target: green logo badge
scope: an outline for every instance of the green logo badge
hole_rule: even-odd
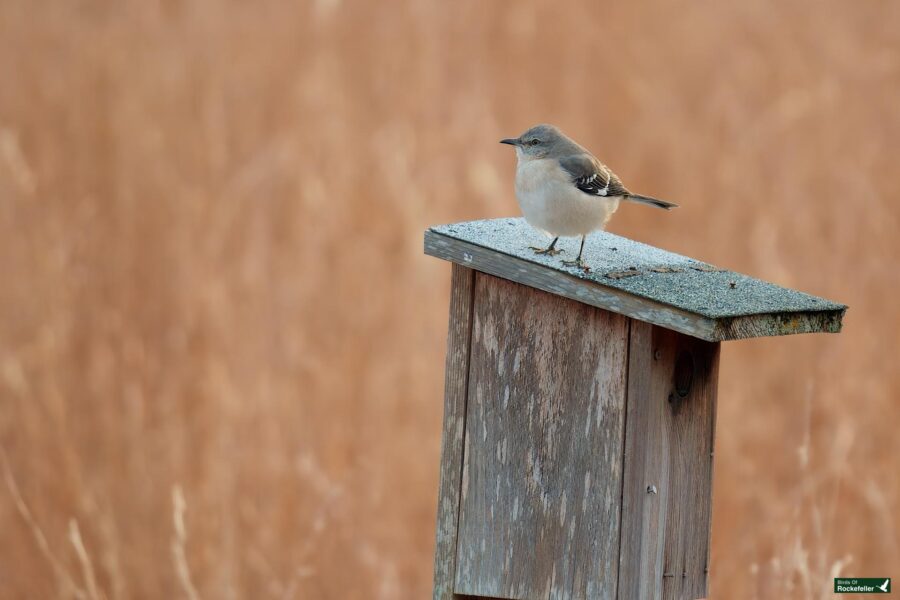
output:
[[[838,594],[851,593],[864,593],[868,594],[875,593],[891,593],[891,578],[834,578],[834,593]]]

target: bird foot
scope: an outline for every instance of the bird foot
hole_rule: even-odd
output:
[[[591,269],[580,257],[575,260],[563,260],[562,264],[566,266],[573,267],[573,266],[581,269],[586,272],[589,272]]]
[[[543,255],[554,256],[564,252],[564,250],[560,249],[546,248],[542,248],[531,246],[528,247],[536,253],[534,254]]]

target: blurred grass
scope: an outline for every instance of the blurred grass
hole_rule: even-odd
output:
[[[429,596],[449,267],[421,254],[421,231],[431,223],[515,214],[511,152],[495,143],[539,121],[555,122],[606,160],[633,189],[677,201],[684,207],[668,215],[626,205],[612,221],[611,231],[850,304],[844,334],[733,342],[723,352],[716,458],[712,598],[826,598],[832,575],[892,575],[900,563],[900,468],[898,343],[900,86],[900,5],[893,1],[596,3],[368,2],[42,1],[6,0],[0,4],[0,438],[4,486],[0,486],[0,598],[420,598]]]

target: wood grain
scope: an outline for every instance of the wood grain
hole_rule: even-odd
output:
[[[505,598],[614,598],[618,558],[626,372],[629,320],[618,315],[478,272],[476,283],[455,591],[459,594]]]
[[[645,323],[631,322],[622,509],[622,531],[618,597],[625,599],[666,599],[691,600],[706,597],[711,509],[713,449],[719,350],[720,344],[707,342]]]
[[[436,535],[433,600],[454,600],[453,586],[456,563],[457,528],[461,481],[464,424],[465,424],[471,338],[475,271],[453,264],[445,378],[444,413]]]

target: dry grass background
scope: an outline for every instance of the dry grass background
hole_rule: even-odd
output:
[[[1,598],[410,598],[429,597],[449,273],[447,265],[421,255],[422,230],[431,223],[517,214],[511,188],[512,152],[495,142],[539,121],[556,122],[601,155],[636,189],[678,201],[684,206],[670,215],[626,205],[612,222],[612,231],[850,304],[843,334],[732,342],[723,351],[716,460],[712,598],[827,598],[832,575],[900,575],[900,398],[898,285],[900,281],[900,5],[894,0],[604,3],[320,0],[316,2],[4,0],[0,4],[0,572]]]

